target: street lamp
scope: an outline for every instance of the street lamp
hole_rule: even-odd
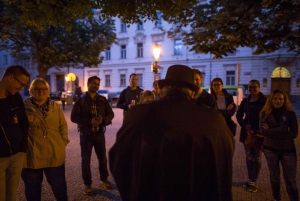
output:
[[[155,61],[156,62],[152,62],[151,66],[151,70],[154,74],[154,80],[158,80],[157,76],[159,68],[160,68],[160,65],[158,64],[158,60],[160,56],[161,49],[158,44],[156,44],[153,49],[153,54]]]

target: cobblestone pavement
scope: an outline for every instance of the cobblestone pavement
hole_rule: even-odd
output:
[[[121,200],[119,193],[111,175],[108,177],[113,183],[113,188],[110,190],[106,190],[101,186],[99,172],[97,168],[98,166],[95,154],[93,151],[91,167],[93,182],[93,186],[95,189],[94,195],[88,196],[83,194],[83,184],[81,176],[81,163],[79,138],[76,126],[70,120],[70,114],[72,105],[67,105],[64,112],[69,128],[69,136],[70,142],[67,147],[66,172],[69,201],[92,201],[90,200],[116,201]],[[264,155],[262,155],[262,167],[258,182],[258,193],[250,193],[245,191],[242,186],[242,183],[246,181],[247,177],[246,169],[245,156],[244,150],[242,144],[238,141],[239,135],[235,136],[235,137],[236,146],[233,161],[233,184],[232,189],[234,201],[265,201],[272,200],[270,183],[269,180],[269,173]],[[115,141],[115,136],[122,123],[122,110],[114,108],[115,117],[113,120],[112,125],[107,127],[106,136],[106,147],[108,151]],[[44,179],[42,190],[42,201],[55,201],[55,199],[45,177]],[[298,159],[297,180],[298,188],[300,191],[300,138],[298,135],[296,142]],[[25,201],[24,186],[22,179],[19,186],[17,200],[20,201]],[[287,201],[289,200],[286,192],[284,180],[281,175],[281,186],[282,200]],[[300,119],[298,119],[298,124],[300,125]],[[297,107],[300,109],[300,103]],[[300,113],[298,113],[298,118]],[[238,133],[240,129],[238,128]]]

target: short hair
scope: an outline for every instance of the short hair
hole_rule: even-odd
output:
[[[50,95],[50,87],[47,81],[42,78],[38,78],[34,79],[31,83],[29,87],[29,92],[32,97],[35,86],[39,83],[41,83],[45,85],[48,91],[48,95]]]
[[[19,65],[14,65],[9,67],[4,71],[3,76],[3,78],[11,75],[17,76],[21,75],[25,75],[26,77],[30,77],[30,75],[27,70],[23,67]]]
[[[221,78],[214,78],[211,82],[211,86],[213,82],[220,82],[223,86],[223,82]]]
[[[91,76],[93,77],[89,77],[87,83],[88,84],[89,84],[95,79],[99,80],[100,83],[100,78],[97,76]]]
[[[76,81],[75,86],[78,86],[78,83]]]
[[[139,76],[135,73],[132,73],[129,78],[130,80],[132,76]]]
[[[200,70],[196,69],[192,69],[192,70],[194,74],[195,76],[195,74],[199,74],[199,75],[202,79],[202,72],[201,74]]]
[[[260,82],[258,80],[254,79],[252,80],[250,80],[248,84],[250,83],[254,83],[258,85],[260,88]]]

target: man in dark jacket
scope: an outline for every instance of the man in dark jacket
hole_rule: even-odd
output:
[[[210,94],[201,88],[203,80],[202,75],[202,73],[197,69],[193,69],[194,75],[194,82],[195,84],[199,89],[196,93],[194,98],[198,104],[203,104],[210,107],[216,109],[217,111],[217,105],[214,96]]]
[[[25,109],[21,95],[17,92],[20,90],[24,90],[24,88],[28,83],[30,75],[25,68],[18,66],[11,66],[4,71],[3,76],[0,82],[0,154],[0,200],[16,200],[16,196],[22,169],[27,148],[27,140],[29,124],[25,111]]]
[[[183,200],[228,201],[232,200],[231,188],[232,184],[232,160],[234,149],[234,141],[232,135],[220,113],[213,109],[196,103],[193,97],[198,88],[194,84],[194,77],[193,72],[189,67],[181,65],[175,65],[168,68],[166,79],[158,81],[163,96],[160,100],[147,104],[137,105],[130,110],[117,134],[117,139],[109,154],[110,169],[113,175],[123,201],[152,200]]]
[[[138,103],[140,98],[140,93],[144,90],[137,86],[138,82],[138,75],[134,73],[132,75],[131,73],[129,80],[130,84],[127,88],[122,91],[120,95],[117,103],[117,107],[123,109],[123,116],[125,117],[127,113],[127,111],[131,108],[137,103]]]
[[[110,124],[114,116],[112,109],[109,104],[105,97],[102,96],[97,93],[100,85],[100,78],[96,76],[88,78],[88,91],[76,101],[73,107],[71,114],[71,122],[77,123],[80,134],[81,155],[82,159],[82,175],[84,182],[84,194],[93,194],[91,172],[90,166],[92,149],[94,147],[99,163],[100,180],[101,180],[105,188],[110,189],[111,185],[110,181],[107,179],[109,174],[108,174],[106,153],[105,140],[105,131],[106,125]]]

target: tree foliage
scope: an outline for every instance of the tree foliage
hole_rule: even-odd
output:
[[[36,7],[32,6],[32,1],[15,2],[7,4],[2,2],[0,16],[0,49],[9,49],[15,58],[26,53],[31,54],[38,67],[39,76],[46,78],[48,69],[55,67],[57,68],[70,66],[74,67],[91,66],[97,66],[102,60],[100,53],[114,42],[116,37],[115,33],[114,22],[110,17],[105,20],[99,15],[90,17],[88,13],[81,9],[77,10],[73,7],[63,7],[68,10],[65,15],[61,6],[56,5],[57,10],[46,6]],[[36,10],[33,13],[25,12],[31,8]],[[74,8],[75,11],[69,10]],[[48,12],[44,9],[49,9]]]
[[[299,1],[289,0],[211,0],[209,4],[199,4],[185,11],[189,16],[185,19],[180,20],[182,23],[169,31],[169,36],[180,34],[184,37],[185,44],[192,46],[191,51],[215,54],[216,59],[227,55],[227,53],[236,51],[237,47],[247,47],[254,48],[253,54],[258,54],[274,52],[283,46],[289,47],[289,51],[293,51],[298,55],[300,52],[300,31],[299,27],[300,17],[300,6]],[[178,22],[177,18],[166,16],[166,19],[170,22]],[[185,25],[190,25],[192,29],[188,30],[183,29]]]

